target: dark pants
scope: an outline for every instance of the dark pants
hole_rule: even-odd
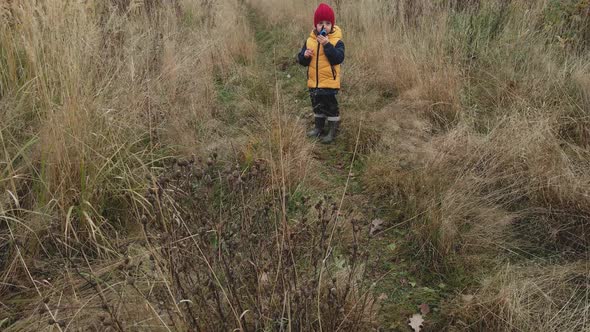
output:
[[[340,121],[338,101],[335,94],[319,95],[312,92],[310,95],[314,114],[316,118],[325,118],[329,121]]]

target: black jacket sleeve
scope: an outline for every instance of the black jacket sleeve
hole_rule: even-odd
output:
[[[334,47],[331,43],[327,43],[324,47],[324,52],[329,61],[331,65],[336,65],[340,64],[344,61],[345,55],[345,49],[343,41],[339,40],[335,46]]]
[[[299,53],[297,55],[297,62],[301,65],[305,66],[309,66],[310,62],[311,62],[311,58],[305,58],[304,54],[307,48],[306,43],[305,41],[303,45],[303,46]]]

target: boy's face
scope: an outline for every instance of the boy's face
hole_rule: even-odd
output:
[[[322,25],[328,33],[330,33],[332,29],[332,25],[330,21],[320,21],[316,26],[316,31],[320,32],[322,29]]]

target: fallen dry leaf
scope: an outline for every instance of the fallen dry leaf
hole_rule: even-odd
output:
[[[383,229],[383,225],[384,221],[381,219],[374,219],[371,223],[369,234],[372,236],[379,231]]]
[[[379,297],[378,298],[379,301],[382,301],[387,299],[388,297],[385,293],[381,293]]]
[[[468,303],[472,301],[473,301],[474,297],[473,295],[462,295],[462,299],[463,301]]]
[[[419,332],[420,331],[422,327],[422,322],[423,324],[424,320],[421,314],[414,314],[413,316],[409,318],[409,322],[408,325],[410,325],[415,332]]]
[[[264,272],[260,277],[260,285],[263,287],[267,287],[269,284],[269,277],[267,272]]]
[[[430,311],[429,305],[426,303],[424,303],[418,306],[422,315],[426,315],[431,312]]]

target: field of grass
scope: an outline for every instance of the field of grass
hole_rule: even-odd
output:
[[[0,2],[0,330],[12,331],[412,331],[407,319],[421,312],[425,331],[590,331],[590,2],[586,0],[466,0],[332,1],[337,24],[343,29],[346,51],[341,94],[342,130],[335,144],[323,147],[304,136],[312,121],[304,69],[293,60],[310,30],[317,1],[255,0],[118,0],[77,2],[24,0]]]

